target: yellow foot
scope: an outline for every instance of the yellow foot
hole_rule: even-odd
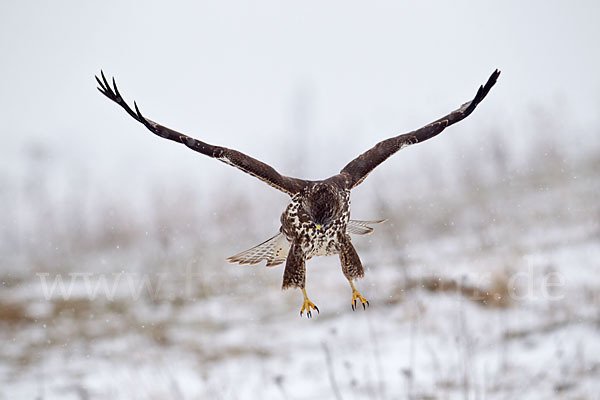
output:
[[[353,287],[352,300],[352,308],[353,312],[356,308],[357,302],[358,299],[364,308],[362,309],[366,309],[366,306],[369,306],[369,302],[355,289]]]
[[[312,314],[311,310],[313,309],[317,311],[319,314],[319,310],[317,306],[308,299],[305,289],[302,289],[304,297],[303,305],[300,311],[300,315],[302,316],[305,310],[308,318],[312,318]]]

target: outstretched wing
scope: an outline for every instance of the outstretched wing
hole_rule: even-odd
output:
[[[361,183],[373,169],[399,150],[410,145],[424,141],[439,134],[447,127],[462,120],[472,113],[477,106],[485,97],[496,82],[501,71],[495,70],[489,78],[486,84],[481,86],[472,100],[464,104],[458,109],[443,117],[415,131],[404,134],[379,142],[372,148],[359,156],[346,165],[339,173],[346,178],[348,189],[352,189]]]
[[[143,116],[140,111],[136,103],[134,102],[135,111],[126,103],[119,92],[114,77],[112,80],[112,88],[101,70],[101,76],[102,80],[96,76],[96,80],[99,85],[98,90],[111,100],[121,106],[129,115],[142,124],[153,133],[164,138],[184,144],[191,149],[235,167],[249,174],[286,193],[291,196],[301,190],[305,186],[306,181],[281,175],[275,169],[264,163],[242,153],[228,148],[211,145],[183,134],[161,125]]]

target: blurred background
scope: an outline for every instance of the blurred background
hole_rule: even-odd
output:
[[[598,1],[409,2],[276,2],[27,2],[7,0],[0,3],[0,114],[2,118],[0,157],[0,393],[0,399],[318,399],[398,399],[595,398],[600,390],[600,202],[600,105]],[[372,306],[352,313],[350,290],[335,256],[310,260],[307,291],[322,312],[309,320],[300,318],[301,292],[280,290],[283,269],[229,265],[223,260],[276,234],[288,197],[246,174],[151,134],[96,90],[95,73],[115,76],[125,100],[136,101],[147,117],[212,144],[234,148],[266,162],[285,175],[321,180],[338,172],[350,160],[382,139],[418,128],[469,101],[495,68],[503,70],[498,83],[472,116],[427,143],[404,149],[372,173],[352,194],[353,219],[389,219],[371,235],[353,238],[367,273],[357,286]]]

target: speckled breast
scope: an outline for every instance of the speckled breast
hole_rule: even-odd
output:
[[[305,256],[309,259],[314,256],[320,256],[333,255],[339,253],[340,249],[340,238],[346,234],[346,228],[350,215],[350,193],[347,191],[341,191],[340,195],[342,204],[339,214],[326,226],[320,229],[317,228],[311,218],[302,208],[302,194],[298,194],[292,197],[291,201],[281,217],[282,226],[281,231],[287,238],[291,242],[295,240],[299,242]]]

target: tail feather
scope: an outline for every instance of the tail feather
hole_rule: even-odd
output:
[[[227,258],[226,260],[231,263],[238,263],[241,265],[255,265],[266,259],[266,267],[273,267],[281,264],[286,261],[291,245],[282,233],[278,234],[258,245],[252,248]],[[364,221],[354,220],[350,220],[347,225],[346,233],[364,235],[372,233],[374,229],[369,225],[379,224],[387,220]]]
[[[279,233],[266,241],[252,248],[225,259],[232,263],[238,263],[241,265],[252,265],[260,263],[263,259],[267,261],[266,266],[271,267],[282,264],[286,259],[290,248],[290,244],[283,234]]]
[[[364,235],[372,233],[374,229],[369,225],[380,224],[388,220],[384,219],[382,220],[366,221],[354,220],[350,220],[347,225],[346,232],[352,234]]]

